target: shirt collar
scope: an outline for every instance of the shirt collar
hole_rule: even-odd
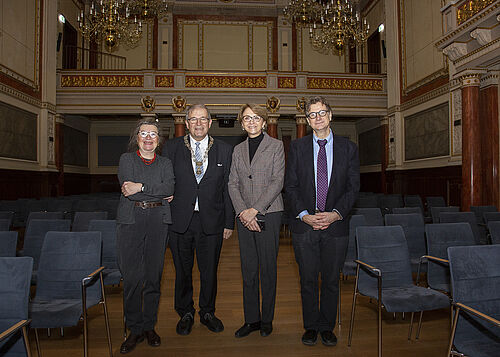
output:
[[[204,139],[203,138],[200,142],[200,149],[205,150],[208,146],[209,135],[207,134]],[[190,144],[193,149],[195,149],[197,141],[190,135],[189,136],[190,140]]]
[[[330,130],[328,137],[326,138],[327,142],[327,144],[330,144],[333,139],[333,133],[331,129]],[[316,142],[319,140],[320,140],[315,134],[313,131],[313,140],[316,145],[320,145]]]

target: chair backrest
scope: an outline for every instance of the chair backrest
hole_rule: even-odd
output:
[[[107,212],[75,212],[72,228],[72,232],[81,232],[88,231],[89,225],[90,220],[107,220]]]
[[[500,221],[500,212],[484,212],[483,215],[483,221],[484,221],[486,225],[491,221]]]
[[[420,196],[421,195],[405,195],[404,198],[404,206],[407,207],[419,207],[423,214],[424,208],[423,202],[422,200]]]
[[[15,257],[16,255],[16,249],[17,245],[18,233],[17,231],[0,231],[0,257]]]
[[[33,266],[33,259],[30,257],[1,257],[0,261],[0,331],[2,332],[21,320],[28,319],[28,306],[31,278]],[[6,356],[10,355],[17,356],[27,355],[23,339],[21,333],[16,333],[6,340],[0,342],[0,356]]]
[[[405,207],[399,207],[393,208],[392,213],[395,214],[418,214],[423,215],[423,212],[420,207],[416,206],[409,206]]]
[[[413,285],[409,254],[404,232],[401,226],[365,226],[356,228],[358,259],[375,267],[381,270],[383,275],[382,284],[382,288],[401,287]],[[358,284],[359,289],[362,294],[367,294],[377,288],[377,280],[361,269]]]
[[[116,220],[91,220],[89,224],[88,231],[96,231],[101,232],[101,236],[103,245],[102,252],[102,264],[105,268],[110,269],[118,269],[116,247],[116,239],[117,231]]]
[[[459,207],[457,206],[452,206],[446,207],[442,206],[444,207],[431,207],[431,212],[432,222],[435,223],[440,223],[439,219],[441,211],[442,212],[459,212]]]
[[[443,259],[447,259],[447,248],[453,246],[469,246],[475,244],[475,239],[471,228],[468,223],[462,222],[460,223],[450,223],[428,224],[425,227],[428,255],[434,256]],[[432,288],[448,292],[451,291],[450,286],[449,265],[428,261],[427,277],[429,286]]]
[[[418,260],[422,256],[426,254],[425,230],[425,226],[422,214],[420,213],[414,213],[410,214],[389,214],[385,216],[385,222],[386,226],[402,226],[408,246],[410,258]]]
[[[59,219],[54,220],[44,219],[32,219],[27,229],[24,238],[23,256],[30,256],[34,258],[34,269],[37,270],[41,251],[45,237],[47,232],[52,231],[69,231],[70,229],[71,221]]]
[[[357,258],[356,249],[356,228],[360,226],[366,226],[366,218],[362,215],[352,215],[349,220],[349,233],[348,246],[346,254],[345,263],[350,263]],[[347,267],[344,263],[343,275],[354,275],[356,271],[352,267],[346,272]]]
[[[492,221],[488,222],[488,228],[490,235],[492,245],[493,244],[500,244],[500,221]]]
[[[41,219],[52,219],[50,220],[59,219],[63,219],[64,217],[64,213],[62,212],[44,212],[40,211],[34,212],[33,211],[29,213],[26,223],[27,230],[31,221],[31,220],[36,219],[40,220]]]
[[[0,231],[9,231],[10,227],[10,220],[8,219],[0,219]]]
[[[383,221],[383,217],[380,208],[356,208],[353,210],[353,214],[357,215],[361,215],[365,216],[366,222],[367,225],[372,226],[382,226],[384,225]]]
[[[448,251],[454,302],[462,303],[496,319],[500,319],[500,245],[492,246],[450,247]],[[484,350],[484,346],[500,346],[500,328],[477,317],[461,313],[457,325],[454,344],[458,351],[467,353],[467,349],[473,344],[480,350]],[[498,355],[498,350],[494,351],[490,350],[493,354],[484,354],[494,356]]]
[[[426,199],[428,209],[430,209],[432,207],[446,207],[447,205],[444,198],[441,196],[427,196]]]
[[[354,207],[359,208],[377,208],[379,205],[378,200],[378,196],[374,195],[366,195],[368,196],[358,197],[358,198],[355,203]]]
[[[99,208],[99,204],[97,200],[93,199],[83,199],[76,201],[76,202],[74,206],[74,211],[77,212],[94,212],[98,210]]]
[[[0,211],[0,219],[4,220],[8,220],[9,224],[9,228],[12,224],[14,216],[14,212],[12,211]]]
[[[36,297],[37,300],[51,301],[55,299],[81,299],[81,282],[84,277],[98,269],[101,264],[102,241],[100,232],[48,232],[42,248],[38,270]],[[87,289],[87,297],[89,302],[99,300],[101,296],[100,285],[95,283]]]
[[[478,227],[475,214],[472,212],[440,212],[439,217],[439,223],[451,223],[466,222],[470,224],[473,233],[475,238],[476,244],[486,244],[486,234],[481,234]]]
[[[493,205],[487,205],[483,206],[470,206],[470,211],[474,213],[476,217],[478,223],[485,223],[483,216],[485,212],[498,212],[497,207]]]
[[[401,195],[399,194],[391,194],[387,195],[384,195],[379,198],[379,207],[380,207],[383,214],[392,213],[392,209],[398,207],[403,207],[404,205],[403,199]]]
[[[110,220],[112,220],[116,219],[117,211],[119,203],[119,199],[108,199],[104,200],[104,210],[108,213],[108,217],[106,217]]]

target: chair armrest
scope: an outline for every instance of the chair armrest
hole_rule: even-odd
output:
[[[89,284],[98,274],[104,270],[104,266],[102,266],[90,274],[86,277],[82,279],[82,286],[85,286]]]
[[[14,333],[21,328],[27,325],[31,322],[31,319],[26,319],[28,320],[21,320],[17,323],[13,325],[8,329],[0,333],[0,342]]]
[[[493,318],[481,312],[461,303],[453,302],[453,306],[454,305],[459,308],[464,310],[469,313],[474,315],[495,325],[500,328],[500,321]]]
[[[372,273],[376,274],[378,276],[382,276],[382,272],[378,269],[362,261],[358,260],[354,260],[355,263],[365,268]]]
[[[431,260],[437,262],[443,263],[445,264],[449,264],[449,261],[446,259],[440,258],[433,256],[427,255],[423,255],[420,259],[421,263],[423,260],[424,259]]]

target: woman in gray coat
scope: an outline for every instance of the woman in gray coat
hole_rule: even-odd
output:
[[[156,323],[165,250],[167,242],[168,225],[171,221],[170,206],[166,198],[174,193],[174,174],[171,162],[168,158],[156,154],[159,150],[160,128],[156,121],[139,121],[129,140],[129,151],[120,157],[118,176],[122,192],[117,214],[117,241],[118,263],[124,282],[124,311],[126,323],[131,332],[120,348],[120,353],[127,353],[133,350],[145,338],[152,347],[160,346],[161,340],[154,329]]]
[[[234,148],[228,186],[230,195],[237,217],[237,223],[243,284],[243,297],[245,321],[244,325],[234,333],[236,337],[243,337],[256,330],[260,330],[261,336],[268,336],[272,331],[276,293],[277,259],[279,243],[279,236],[283,206],[281,191],[283,186],[285,165],[283,143],[279,140],[272,138],[263,131],[267,121],[267,111],[263,107],[253,104],[246,104],[241,107],[238,117],[243,129],[248,134],[248,138]],[[260,306],[259,279],[262,296],[262,311]]]

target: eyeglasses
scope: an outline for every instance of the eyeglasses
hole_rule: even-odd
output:
[[[148,135],[153,139],[154,139],[158,136],[158,132],[154,131],[141,131],[138,133],[142,138],[146,138]]]
[[[330,112],[326,110],[321,110],[317,112],[311,112],[307,114],[308,118],[313,119],[317,119],[319,115],[319,117],[324,117]]]
[[[187,121],[189,121],[191,123],[195,123],[199,121],[200,122],[203,124],[205,124],[211,119],[204,117],[200,118],[192,117],[190,118],[188,118]]]
[[[248,115],[246,115],[242,117],[242,119],[243,121],[248,123],[252,121],[257,122],[261,121],[263,118],[260,116],[256,115],[252,116]]]

